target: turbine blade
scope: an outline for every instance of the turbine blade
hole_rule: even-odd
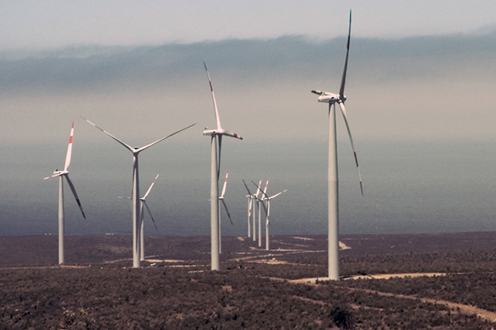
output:
[[[223,204],[229,219],[231,223],[232,226],[233,224],[230,213],[224,200],[225,199],[221,199],[222,203]]]
[[[218,109],[216,102],[214,91],[211,79],[208,71],[207,66],[205,62],[203,62],[206,72],[209,82],[211,92],[212,96],[213,103],[216,117],[217,126],[217,130],[219,130],[221,129],[221,125],[220,120]]]
[[[359,168],[359,165],[356,152],[355,151],[354,145],[351,133],[347,119],[347,116],[344,104],[343,102],[338,102],[345,122],[349,136],[355,160],[359,179],[360,186],[362,197],[363,195],[363,191],[362,180]]]
[[[223,129],[222,135],[224,135],[236,138],[242,140],[244,139],[236,133],[224,130]]]
[[[146,198],[150,192],[153,186],[157,180],[160,174],[157,174],[157,175],[154,180],[145,194],[142,198],[143,200],[146,199]]]
[[[98,126],[84,117],[80,116],[83,119],[93,126],[100,130],[104,133],[109,136],[116,141],[125,147],[132,152],[134,152],[135,149],[129,145],[117,138],[108,132]]]
[[[347,42],[347,48],[345,60],[343,73],[340,90],[339,93],[340,100],[344,100],[344,93],[346,77],[348,60],[350,43],[351,29],[351,21],[352,15],[350,9],[349,24],[349,30]]]
[[[266,183],[263,193],[266,197],[268,197],[266,193],[267,191],[269,180],[267,180]]]
[[[249,195],[253,197],[255,195],[251,194],[251,193],[249,189],[244,180],[243,178],[242,180],[247,191]]]
[[[72,148],[74,129],[74,123],[73,121],[72,125],[69,142],[66,158],[64,169],[64,171],[67,171],[71,161]]]
[[[253,181],[252,182],[257,188],[257,192],[255,196],[254,196],[257,200],[261,200],[258,197],[258,196],[261,192],[264,196],[265,194],[265,193],[261,188],[261,179],[258,185]],[[263,195],[262,198],[263,200]]]
[[[148,206],[144,200],[143,203],[147,210],[151,218],[156,230],[157,230],[158,233],[159,231],[157,227],[156,223]]]
[[[278,193],[268,198],[269,199],[273,199],[277,197],[283,193],[287,191],[287,189],[285,189],[285,190]]]
[[[79,199],[74,186],[67,173],[65,176],[65,177],[67,180],[69,186],[72,192],[79,207],[84,218],[86,219],[84,212],[82,208],[82,206]]]
[[[260,200],[260,202],[266,215],[268,214],[268,211],[266,206],[264,202]]]
[[[140,152],[162,141],[185,130],[197,124],[195,123],[188,126],[173,133],[166,136],[151,143],[147,145],[137,149],[136,151]]]
[[[224,198],[224,197],[226,190],[227,183],[228,177],[228,172],[226,172],[226,175],[222,191],[220,198]]]
[[[49,179],[55,177],[57,177],[63,174],[59,173],[56,173],[58,174],[54,174],[50,176],[44,178],[44,180]]]

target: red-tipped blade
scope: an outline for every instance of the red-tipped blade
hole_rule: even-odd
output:
[[[160,174],[157,174],[154,180],[150,186],[146,193],[142,198],[143,200],[146,199],[146,198],[150,192],[152,188],[157,180]]]
[[[74,123],[73,121],[72,125],[69,142],[68,147],[65,164],[64,169],[64,171],[67,171],[71,161],[72,147],[74,131]]]
[[[103,132],[103,133],[107,135],[132,152],[134,152],[134,148],[117,138],[111,134],[84,117],[80,116],[80,117],[86,121],[91,125]]]
[[[273,199],[277,197],[287,191],[287,189],[284,190],[274,195],[269,197],[268,199]]]
[[[258,197],[261,191],[262,191],[261,188],[261,184],[262,180],[260,180],[258,186],[253,180],[252,183],[257,187],[257,191],[255,195],[253,196],[257,199],[259,199]]]

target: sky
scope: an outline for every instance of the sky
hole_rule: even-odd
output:
[[[352,12],[352,34],[346,91],[348,119],[362,167],[365,187],[372,187],[371,195],[360,200],[352,193],[356,179],[344,125],[338,122],[343,193],[350,189],[350,206],[356,213],[346,213],[347,200],[341,198],[343,218],[358,222],[368,213],[376,220],[404,217],[406,210],[424,211],[424,223],[450,217],[445,194],[438,191],[437,180],[455,179],[458,195],[450,197],[454,214],[462,215],[475,198],[484,203],[473,211],[484,215],[477,229],[495,229],[486,223],[492,216],[490,202],[492,170],[496,93],[496,3],[492,1],[307,1],[255,1],[239,3],[224,1],[146,1],[95,1],[75,2],[51,1],[3,2],[0,17],[0,135],[3,219],[14,216],[22,219],[29,208],[44,207],[35,220],[48,223],[56,210],[56,183],[39,180],[63,165],[71,123],[75,121],[75,143],[70,175],[90,201],[88,207],[101,208],[101,218],[119,206],[101,206],[127,190],[131,159],[125,150],[79,117],[86,117],[131,145],[141,146],[195,122],[194,127],[143,153],[142,176],[151,178],[162,171],[161,180],[179,190],[166,198],[191,197],[192,208],[200,218],[208,190],[209,142],[201,130],[215,125],[211,96],[202,61],[208,64],[224,128],[239,133],[245,140],[224,142],[222,170],[230,170],[239,190],[243,189],[240,178],[270,177],[276,189],[298,190],[298,185],[317,185],[322,193],[326,167],[327,109],[310,91],[314,89],[336,92],[340,83],[350,8]],[[397,206],[384,201],[390,192],[405,186],[412,192]],[[411,224],[391,225],[385,220],[379,232],[414,232]],[[300,192],[286,198],[303,200],[302,213],[311,212],[316,201],[309,201],[308,193]],[[440,202],[426,208],[418,194],[424,190]],[[365,232],[358,227],[341,222],[345,232]],[[455,230],[474,230],[460,218]],[[326,225],[319,210],[315,222],[316,229]],[[467,182],[485,184],[484,189],[468,188]],[[9,232],[22,232],[26,227],[21,223]],[[439,225],[436,231],[453,230],[450,226]],[[410,186],[424,181],[428,188]],[[195,184],[206,185],[204,195]],[[404,175],[391,174],[391,167]]]
[[[407,36],[434,35],[457,33],[470,33],[495,28],[494,15],[496,4],[491,0],[459,1],[440,0],[435,2],[424,0],[401,2],[390,0],[381,0],[370,2],[361,0],[349,1],[326,1],[322,0],[298,1],[267,1],[231,2],[223,0],[215,0],[207,2],[186,0],[181,2],[152,0],[144,2],[125,0],[90,1],[79,2],[52,0],[42,1],[28,0],[23,2],[3,1],[0,16],[3,32],[0,38],[1,50],[22,49],[47,49],[90,44],[119,46],[156,45],[172,42],[188,43],[210,40],[265,38],[273,38],[285,35],[305,35],[322,39],[327,39],[343,35],[342,19],[351,8],[355,15],[354,33],[355,37],[390,38],[402,38]]]

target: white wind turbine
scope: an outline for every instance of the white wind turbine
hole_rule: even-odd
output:
[[[60,171],[56,169],[51,176],[46,177],[43,179],[47,179],[55,177],[59,177],[59,194],[58,217],[58,234],[59,256],[59,264],[63,264],[65,262],[64,257],[64,236],[65,232],[64,209],[63,179],[65,177],[70,188],[80,209],[83,216],[85,219],[85,215],[83,210],[79,199],[73,184],[69,177],[68,167],[69,167],[71,160],[72,148],[74,129],[74,121],[72,125],[64,169],[65,170]]]
[[[143,197],[140,198],[140,261],[144,261],[145,259],[144,246],[144,218],[145,214],[144,209],[146,208],[154,225],[158,233],[158,229],[156,223],[148,206],[146,202],[146,198],[149,194],[151,190],[158,178],[160,174],[157,174],[154,180]]]
[[[287,189],[284,190],[276,194],[269,197],[266,193],[266,191],[263,192],[264,196],[262,197],[262,201],[265,201],[267,204],[266,225],[266,250],[269,250],[269,231],[270,211],[270,204],[272,199],[274,199],[280,195],[287,191]]]
[[[256,229],[255,224],[256,219],[255,218],[255,212],[256,210],[254,201],[256,200],[259,192],[257,189],[257,194],[251,194],[248,188],[246,187],[248,191],[248,195],[246,195],[246,196],[248,200],[248,210],[247,214],[248,218],[247,217],[248,227],[248,237],[251,237],[251,220],[253,223],[253,239],[255,242],[256,238],[256,234],[255,236]],[[260,180],[259,185],[260,187],[261,181],[261,180]]]
[[[219,209],[218,205],[219,201],[218,184],[220,170],[221,152],[222,138],[224,135],[242,140],[242,137],[235,133],[222,129],[212,83],[205,62],[203,62],[209,82],[214,108],[216,118],[217,128],[215,129],[209,129],[205,128],[203,135],[207,135],[211,137],[211,194],[210,198],[211,204],[211,270],[219,270],[219,229],[218,225],[219,219]]]
[[[229,219],[231,223],[231,225],[233,224],[230,213],[224,200],[224,198],[226,190],[228,177],[228,172],[226,172],[226,175],[221,195],[220,194],[219,199],[222,203],[225,209]],[[223,253],[222,252],[222,243],[221,245],[222,237],[222,232],[221,211],[221,207],[219,202],[219,208],[218,212],[219,218],[219,254]]]
[[[138,148],[132,147],[114,136],[87,119],[83,117],[82,118],[90,124],[100,130],[130,151],[133,155],[133,179],[132,202],[132,209],[133,217],[132,215],[133,237],[133,268],[140,268],[140,252],[141,248],[139,241],[141,236],[139,222],[140,217],[139,196],[139,182],[138,159],[139,153],[164,140],[170,137],[195,125],[195,124],[190,125],[182,129],[142,147]]]
[[[337,158],[336,118],[336,102],[339,106],[346,125],[352,148],[354,155],[360,183],[360,188],[363,196],[363,187],[356,154],[350,129],[348,124],[346,112],[344,104],[346,97],[344,93],[349,52],[351,29],[351,12],[350,10],[349,25],[349,29],[344,67],[339,94],[332,93],[316,90],[311,91],[319,96],[318,102],[329,103],[329,137],[328,170],[328,244],[329,261],[328,264],[329,280],[339,280],[339,262],[338,258],[339,244],[338,237],[339,233],[338,202],[338,181]]]

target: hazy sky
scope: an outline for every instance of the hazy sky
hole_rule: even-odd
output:
[[[26,180],[38,180],[63,164],[71,122],[76,121],[74,160],[71,166],[75,176],[81,163],[91,164],[94,172],[101,165],[111,166],[100,173],[93,172],[98,183],[121,172],[130,176],[131,159],[125,150],[79,118],[85,116],[131,145],[142,146],[192,123],[198,123],[195,127],[154,148],[164,155],[156,161],[164,165],[176,156],[163,153],[169,144],[186,161],[190,156],[207,176],[209,139],[202,136],[202,129],[215,124],[210,93],[202,61],[208,63],[224,128],[239,133],[245,141],[226,141],[223,166],[229,167],[229,148],[244,148],[255,165],[247,172],[267,175],[288,164],[281,155],[281,163],[272,162],[270,170],[264,168],[264,159],[256,159],[256,149],[270,156],[272,151],[284,144],[292,162],[298,163],[298,155],[306,154],[309,145],[325,146],[327,138],[327,107],[316,102],[312,89],[336,92],[339,87],[345,50],[349,10],[353,10],[352,36],[346,89],[348,118],[364,171],[364,181],[371,180],[373,159],[385,161],[396,156],[383,148],[373,155],[366,148],[376,142],[423,143],[428,146],[430,142],[494,141],[496,114],[496,1],[490,1],[295,1],[254,1],[246,2],[210,1],[145,1],[50,1],[3,1],[0,16],[0,143],[2,153],[2,181],[23,175]],[[36,183],[38,189],[53,189],[54,195],[46,198],[55,203],[56,184]],[[155,168],[150,164],[141,168],[151,178],[165,169]],[[340,141],[347,144],[344,126],[339,118]],[[349,146],[344,144],[345,159],[353,166]],[[239,182],[246,172],[240,171],[232,176]],[[207,185],[198,200],[209,194]],[[123,195],[115,189],[104,194]],[[378,196],[369,205],[380,205]],[[479,173],[488,178],[493,172]],[[325,170],[325,157],[319,160]],[[3,187],[17,184],[10,180]],[[4,188],[3,197],[11,192]],[[400,175],[396,182],[402,186]]]
[[[495,26],[496,2],[489,0],[448,0],[430,1],[426,0],[398,1],[389,0],[367,1],[362,0],[346,1],[315,0],[305,1],[265,1],[261,0],[236,2],[222,0],[204,1],[170,1],[150,0],[145,2],[125,0],[90,1],[73,1],[51,0],[43,1],[28,0],[24,1],[3,1],[0,16],[2,31],[0,38],[0,49],[34,48],[41,49],[87,44],[111,45],[136,45],[161,44],[169,42],[194,42],[206,40],[221,40],[227,38],[271,38],[289,34],[306,35],[326,39],[344,34],[343,19],[351,8],[355,12],[354,35],[358,37],[400,38],[405,36],[434,35],[450,33],[469,33]]]
[[[338,87],[342,68],[349,9],[353,10],[352,40],[347,93],[350,123],[356,137],[387,139],[451,139],[455,138],[486,139],[494,137],[492,122],[496,118],[495,105],[496,1],[376,1],[372,3],[364,1],[335,2],[329,1],[252,1],[247,3],[186,1],[180,3],[164,1],[92,1],[78,2],[56,1],[4,2],[0,14],[0,74],[1,140],[5,142],[28,143],[35,133],[37,142],[54,139],[64,132],[67,124],[82,114],[117,133],[146,136],[144,141],[196,121],[198,134],[204,126],[213,125],[210,96],[201,61],[206,61],[209,65],[224,125],[253,139],[285,140],[294,138],[319,140],[325,136],[325,105],[316,103],[315,96],[308,92],[313,89],[333,91]]]

